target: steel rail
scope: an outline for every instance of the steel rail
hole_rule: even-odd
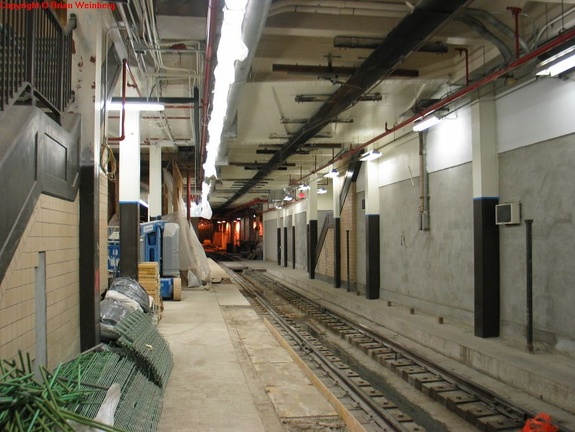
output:
[[[528,418],[536,417],[536,413],[494,393],[488,389],[453,371],[449,370],[402,346],[390,339],[372,330],[363,324],[354,322],[350,319],[341,315],[293,290],[280,281],[258,272],[251,273],[258,279],[265,279],[274,284],[277,293],[300,309],[303,309],[281,293],[289,293],[292,298],[296,297],[302,302],[306,303],[308,310],[313,308],[314,312],[305,311],[308,315],[321,314],[329,315],[330,318],[338,320],[352,330],[382,345],[382,348],[388,348],[397,353],[398,357],[411,361],[414,366],[420,366],[430,373],[438,376],[444,381],[453,385],[458,389],[476,398],[498,413],[514,422],[523,422]],[[573,432],[563,426],[559,426],[559,432]]]
[[[393,417],[386,409],[381,407],[372,399],[356,384],[336,366],[315,346],[310,341],[310,337],[302,336],[300,332],[289,322],[292,321],[283,317],[264,296],[260,294],[253,284],[230,269],[225,266],[221,266],[230,276],[231,280],[243,288],[267,311],[270,316],[306,354],[313,355],[313,361],[330,376],[331,379],[340,387],[358,404],[360,408],[370,416],[377,425],[385,430],[391,427],[394,431],[401,432],[409,432],[415,429],[408,427],[403,424],[409,424],[413,427],[413,422],[402,422]]]

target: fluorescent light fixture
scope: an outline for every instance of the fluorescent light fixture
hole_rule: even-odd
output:
[[[413,131],[418,132],[423,131],[437,124],[442,120],[434,115],[429,116],[429,117],[419,120],[415,122],[413,127]]]
[[[359,159],[360,161],[365,162],[374,160],[382,156],[381,152],[380,152],[376,150],[372,150],[368,152],[363,154]]]
[[[339,173],[337,169],[333,168],[332,170],[325,174],[324,173],[324,177],[329,178],[335,178],[339,176]]]
[[[311,189],[309,185],[304,183],[305,184],[301,184],[298,188],[298,190],[303,191]]]
[[[148,102],[134,102],[126,101],[125,106],[125,111],[163,111],[165,108],[165,104],[152,101]],[[122,106],[121,102],[112,102],[107,105],[108,111],[122,111]]]
[[[549,76],[554,77],[570,69],[575,68],[575,46],[572,46],[541,62],[537,66],[536,76]]]
[[[322,195],[327,193],[328,192],[327,189],[326,189],[322,187],[323,188],[318,188],[317,190],[317,194],[318,194]]]

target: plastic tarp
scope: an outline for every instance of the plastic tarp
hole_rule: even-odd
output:
[[[111,285],[109,289],[111,291],[117,291],[125,295],[131,299],[137,302],[142,309],[146,313],[150,313],[149,297],[147,293],[143,287],[135,280],[128,277],[120,277],[113,280]]]
[[[199,240],[193,227],[186,219],[186,205],[180,196],[178,209],[181,211],[162,216],[162,219],[168,222],[174,222],[178,224],[180,228],[180,252],[179,256],[180,264],[180,270],[186,275],[189,269],[196,275],[197,279],[204,284],[211,285],[211,272],[206,254]],[[164,168],[164,181],[170,195],[173,189],[173,182],[171,174]]]

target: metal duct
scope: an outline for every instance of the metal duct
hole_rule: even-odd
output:
[[[271,0],[261,0],[257,1],[250,1],[248,4],[243,25],[243,39],[244,43],[249,49],[247,58],[238,63],[235,70],[235,82],[231,85],[228,96],[228,108],[222,131],[222,136],[234,136],[229,132],[235,129],[234,123],[237,122],[237,117],[236,112],[239,101],[240,92],[247,80],[259,41],[264,29],[269,9],[271,4]],[[215,161],[222,161],[222,155],[227,153],[227,141],[223,139]]]
[[[422,0],[417,4],[412,13],[408,15],[390,32],[386,38],[371,54],[348,80],[328,100],[308,122],[301,127],[299,131],[292,136],[279,152],[274,155],[264,167],[235,194],[220,207],[225,208],[242,196],[268,175],[275,170],[311,138],[330,122],[330,120],[342,112],[381,79],[389,75],[400,62],[416,50],[440,28],[452,19],[454,15],[469,4],[472,0]]]
[[[486,40],[490,42],[499,50],[503,57],[505,63],[509,62],[514,56],[512,51],[502,40],[497,37],[486,28],[480,21],[473,17],[465,15],[466,16],[460,16],[456,19],[465,24],[474,30],[482,37]]]
[[[514,30],[496,18],[488,12],[483,10],[477,9],[467,9],[463,15],[477,18],[482,19],[497,29],[512,41],[516,40]],[[519,37],[519,43],[525,55],[531,51],[528,45],[523,38]]]

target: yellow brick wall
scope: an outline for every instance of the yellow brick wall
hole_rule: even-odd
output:
[[[48,368],[54,368],[59,363],[69,359],[78,354],[80,349],[79,320],[79,260],[78,233],[79,219],[79,203],[65,201],[45,195],[41,195],[4,278],[0,284],[0,358],[13,358],[21,350],[35,356],[35,269],[38,264],[38,252],[46,252],[47,347]]]
[[[346,287],[347,279],[346,236],[346,230],[350,230],[350,276],[352,288],[357,279],[357,264],[356,253],[357,233],[355,227],[357,226],[356,215],[356,186],[353,182],[340,216],[340,230],[341,260],[340,265],[342,286]],[[334,248],[334,229],[329,229],[327,235],[316,269],[316,274],[329,278],[334,278],[335,255]],[[321,232],[322,227],[318,225],[318,231]]]
[[[349,251],[350,277],[352,288],[357,280],[357,246],[357,233],[356,228],[357,224],[356,209],[357,202],[356,195],[356,183],[352,183],[348,196],[341,214],[341,274],[342,286],[346,287],[347,279],[346,236],[346,230],[349,230]]]
[[[329,228],[327,234],[316,268],[316,274],[324,276],[330,278],[334,278],[334,259],[335,255],[334,253],[333,228]],[[318,236],[321,232],[323,226],[318,226]]]

